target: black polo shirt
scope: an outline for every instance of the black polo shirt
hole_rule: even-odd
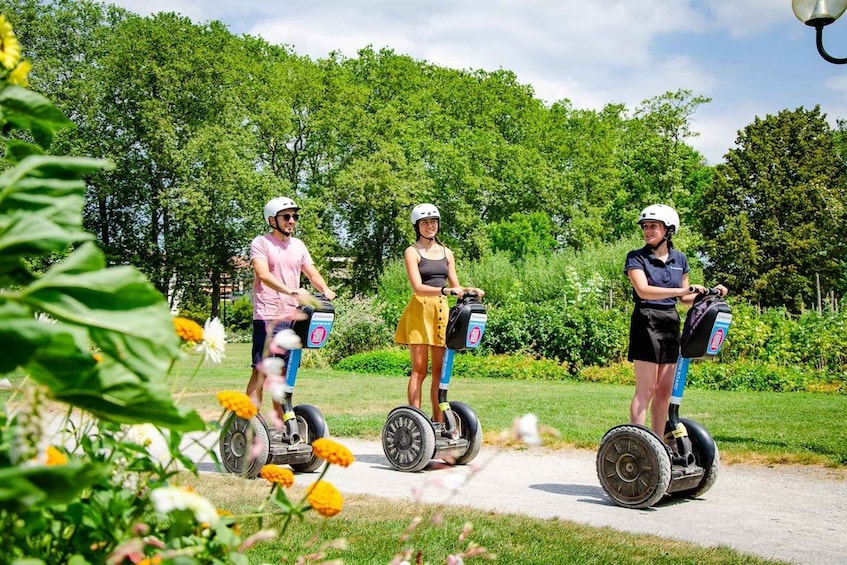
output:
[[[670,247],[668,261],[664,262],[656,258],[651,248],[645,246],[639,249],[631,251],[627,254],[624,270],[625,275],[630,269],[638,269],[644,271],[649,285],[664,288],[681,288],[683,276],[690,271],[686,255],[672,247]],[[676,297],[657,300],[642,300],[633,288],[632,296],[636,306],[646,306],[653,305],[661,307],[674,306],[678,300]]]

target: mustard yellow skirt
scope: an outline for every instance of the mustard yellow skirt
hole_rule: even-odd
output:
[[[413,294],[403,312],[397,326],[394,341],[399,344],[423,344],[446,347],[446,330],[449,313],[447,298],[440,296],[421,296]]]

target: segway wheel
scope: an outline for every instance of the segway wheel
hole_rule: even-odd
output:
[[[429,418],[421,411],[411,406],[404,406],[393,409],[389,414],[382,433],[382,442],[385,455],[391,465],[398,470],[408,472],[417,472],[425,468],[434,455],[436,442],[435,433]]]
[[[458,417],[460,425],[460,437],[468,441],[468,448],[461,456],[457,456],[453,462],[457,465],[465,465],[474,459],[480,451],[482,443],[482,429],[478,418],[474,410],[469,406],[461,402],[451,401],[450,406],[452,410]]]
[[[667,450],[661,440],[646,427],[635,425],[622,425],[611,429],[603,437],[596,458],[596,467],[599,480],[604,490],[616,504],[629,508],[647,508],[658,502],[665,495],[671,479],[671,461]]]
[[[302,439],[310,445],[318,438],[325,437],[329,435],[328,427],[321,413],[316,407],[309,405],[299,405],[292,408],[297,418],[299,431]],[[305,463],[290,463],[290,467],[296,472],[310,473],[315,471],[321,467],[323,460],[317,457],[313,453]]]
[[[671,493],[671,496],[678,498],[697,498],[709,490],[715,483],[720,471],[720,456],[716,443],[704,426],[692,420],[681,418],[682,422],[685,426],[691,443],[691,447],[695,460],[695,464],[703,468],[705,472],[699,484],[694,488]]]
[[[222,463],[228,472],[253,479],[258,476],[261,469],[269,461],[270,449],[270,440],[268,428],[259,415],[255,416],[248,421],[230,413],[224,422],[219,440],[219,449]]]

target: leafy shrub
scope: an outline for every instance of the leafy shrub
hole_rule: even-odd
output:
[[[250,295],[246,294],[239,297],[227,307],[224,323],[230,333],[242,331],[252,332],[253,306]]]
[[[409,284],[404,265],[402,261],[395,261],[388,265],[380,278],[378,285],[377,299],[381,318],[386,327],[395,329],[411,293],[411,288]]]
[[[591,366],[582,368],[577,375],[577,379],[581,381],[602,383],[607,384],[616,384],[635,385],[634,371],[632,363],[626,362],[617,362],[607,366]]]
[[[469,377],[480,377],[531,380],[560,380],[568,376],[567,367],[557,362],[545,359],[537,360],[527,356],[515,355],[478,355],[472,352],[456,354],[453,367],[453,376],[458,378]],[[409,376],[411,372],[411,364],[408,350],[400,349],[376,351],[354,355],[344,359],[335,364],[334,368],[339,370],[377,374]]]
[[[408,350],[389,350],[373,351],[352,355],[337,362],[333,367],[338,370],[384,375],[396,375],[409,376],[411,372],[411,363]]]
[[[786,349],[791,352],[791,358],[795,359],[804,365],[819,370],[826,370],[842,372],[847,366],[847,338],[847,310],[836,313],[822,314],[815,311],[808,311],[799,316],[795,324],[791,324],[788,332]]]
[[[550,359],[538,359],[525,355],[495,355],[485,356],[468,353],[457,355],[454,361],[453,376],[458,378],[473,377],[480,377],[523,380],[565,380],[570,377],[567,365]]]
[[[335,318],[329,338],[325,346],[320,351],[328,364],[332,365],[344,358],[361,352],[384,348],[393,343],[394,329],[386,324],[382,316],[382,310],[385,306],[376,296],[369,297],[337,298],[333,303],[335,311]]]
[[[178,316],[189,319],[202,324],[209,315],[211,309],[210,305],[210,301],[199,299],[197,300],[183,300],[179,305]]]
[[[689,370],[688,383],[691,387],[716,390],[745,391],[769,391],[782,392],[807,390],[807,376],[808,372],[797,366],[784,366],[767,363],[719,363],[704,361],[692,363]]]
[[[566,362],[573,374],[588,365],[604,365],[621,358],[627,343],[628,322],[626,315],[617,310],[605,310],[595,304],[588,303],[572,304],[553,300],[535,304],[513,304],[503,307],[490,309],[484,343],[487,350],[497,354],[520,353]]]
[[[462,266],[468,271],[467,279],[473,281],[474,285],[485,291],[484,303],[493,307],[522,301],[523,294],[520,270],[521,263],[516,263],[504,251],[487,256],[477,262]]]

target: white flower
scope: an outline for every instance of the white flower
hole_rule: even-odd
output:
[[[286,393],[292,392],[294,390],[292,388],[284,384],[284,382],[280,382],[271,384],[268,388],[273,401],[281,403],[285,400]]]
[[[274,338],[274,343],[279,347],[287,350],[302,349],[302,344],[300,338],[292,329],[284,329],[277,333]]]
[[[214,526],[220,518],[215,508],[208,500],[189,490],[170,486],[164,486],[151,491],[150,497],[156,511],[162,514],[167,514],[174,510],[188,510],[193,511],[196,521]]]
[[[277,357],[267,357],[262,360],[261,368],[264,373],[269,376],[281,376],[284,365],[284,360]]]
[[[168,430],[163,430],[150,423],[141,424],[126,427],[126,439],[129,441],[145,448],[149,457],[159,463],[165,463],[169,455],[168,443],[169,435]]]
[[[127,427],[127,439],[141,446],[147,447],[153,444],[156,439],[157,438],[161,437],[161,432],[152,424],[147,423]]]
[[[516,436],[521,440],[530,445],[538,445],[542,443],[538,427],[538,419],[535,414],[529,413],[520,418],[515,419],[514,428]]]
[[[215,364],[220,364],[222,359],[225,355],[226,336],[224,327],[218,318],[212,318],[206,320],[204,327],[203,339],[195,351],[204,353],[205,359]]]

